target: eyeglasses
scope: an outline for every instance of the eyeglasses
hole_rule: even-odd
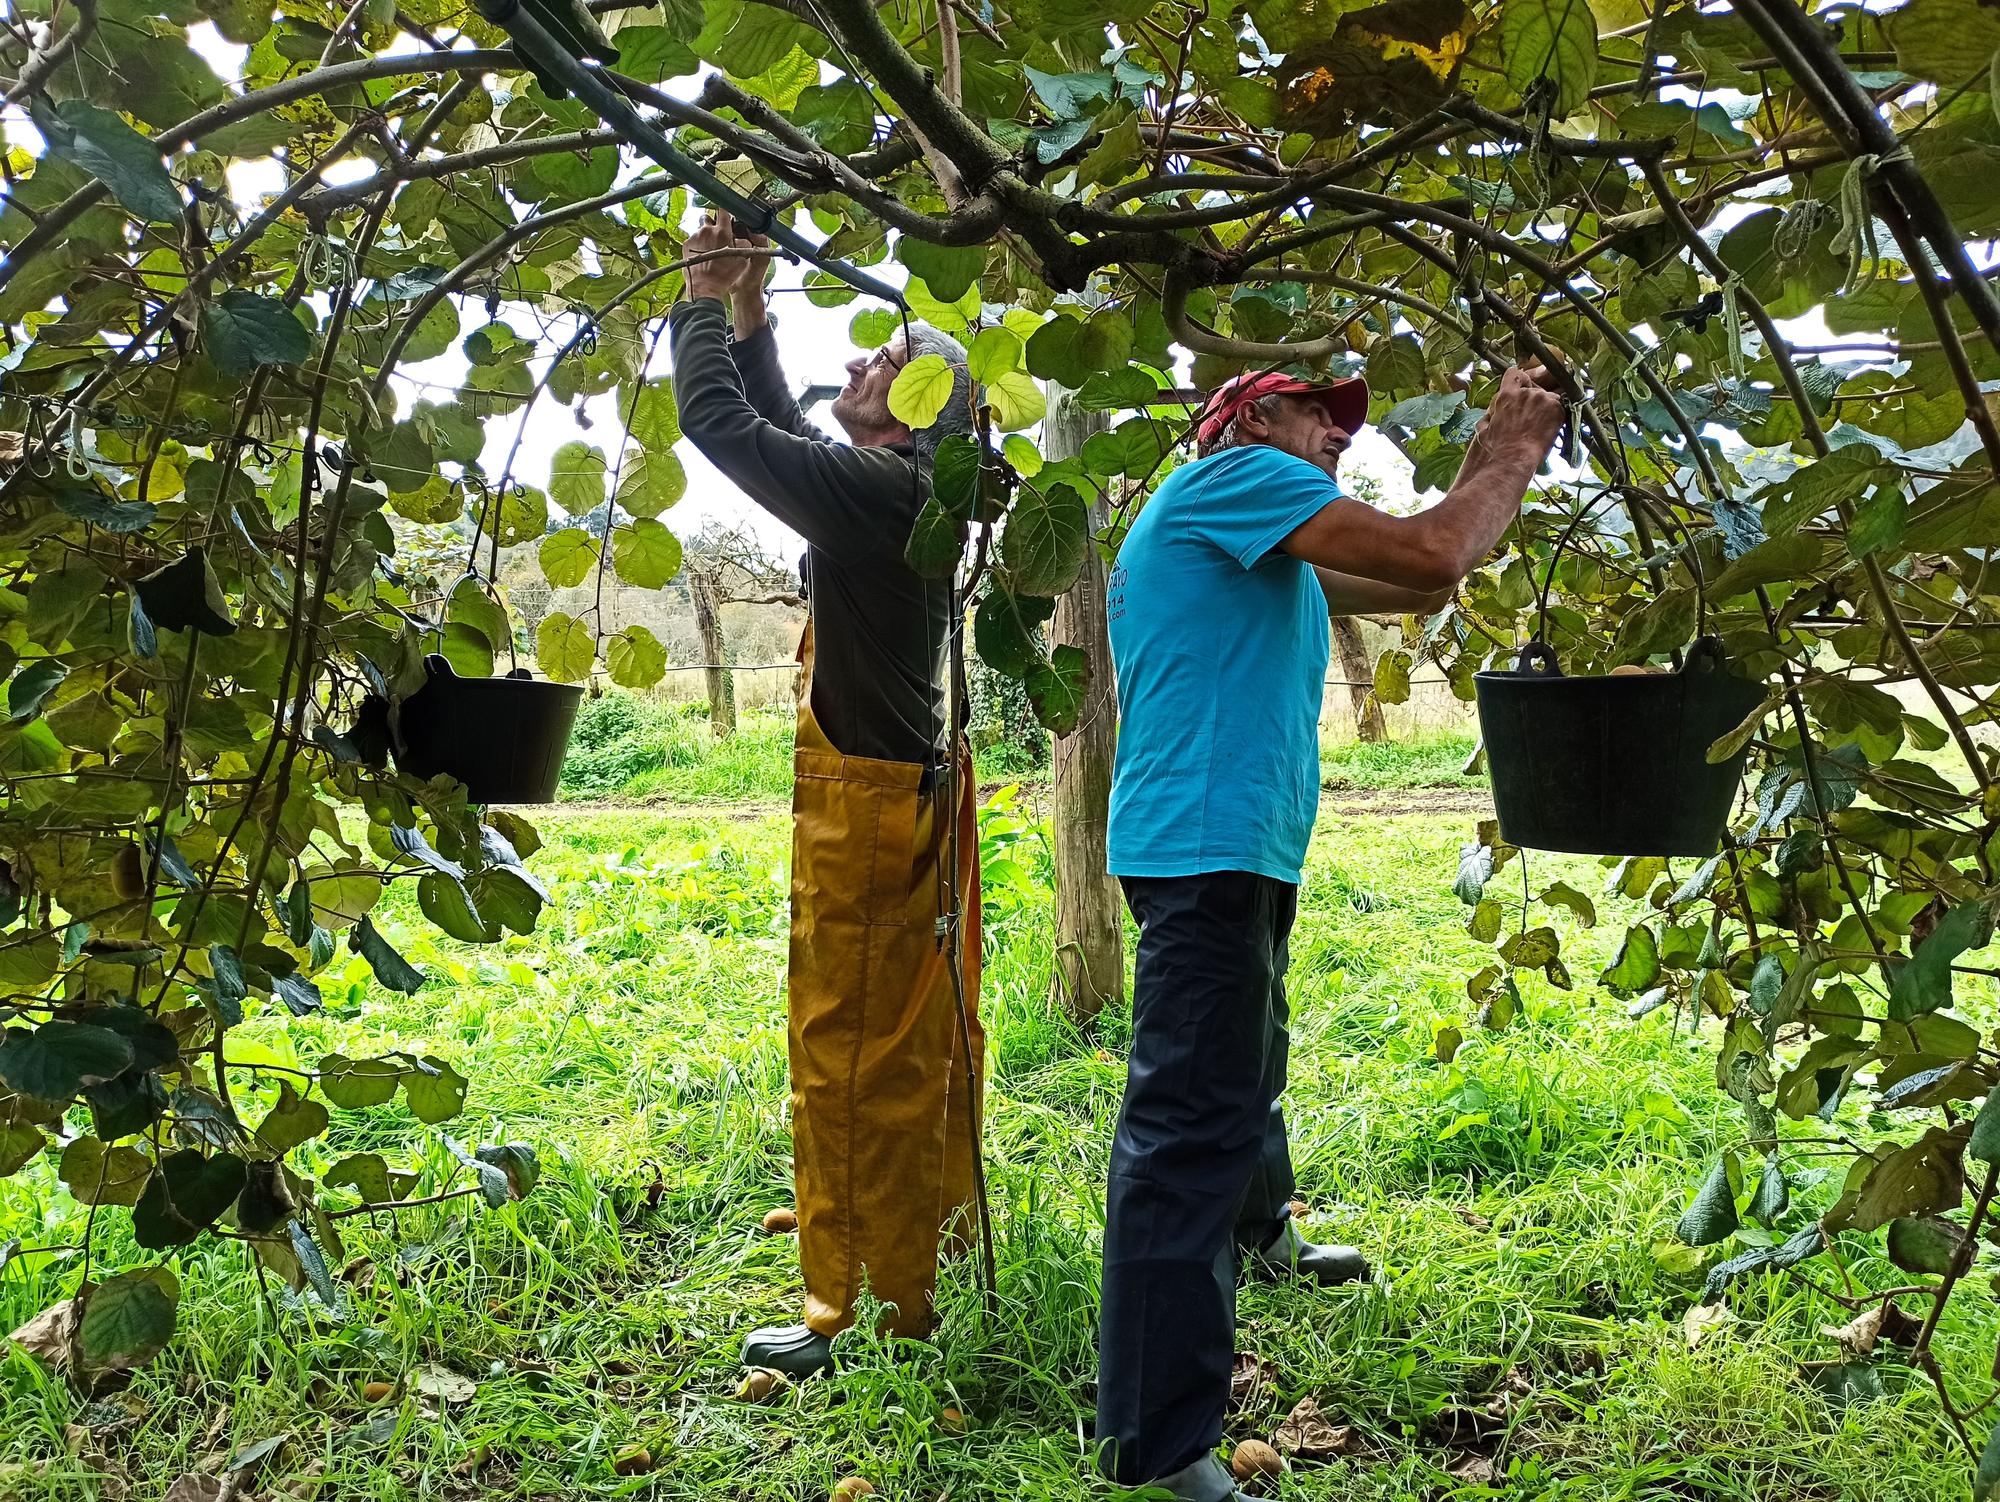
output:
[[[900,371],[908,361],[897,361],[891,358],[889,351],[889,347],[885,345],[878,349],[870,359],[868,363],[869,367],[885,366],[895,371]]]

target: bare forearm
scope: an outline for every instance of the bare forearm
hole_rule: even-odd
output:
[[[737,291],[731,297],[731,322],[735,337],[742,339],[768,326],[767,308],[763,294],[760,289],[753,291]]]
[[[1388,614],[1430,614],[1443,608],[1452,598],[1452,589],[1419,590],[1315,565],[1315,572],[1332,616]]]
[[[1445,498],[1428,516],[1452,549],[1457,576],[1464,577],[1486,559],[1518,514],[1520,506],[1546,451],[1524,443],[1495,443],[1482,433],[1476,435],[1460,471]]]

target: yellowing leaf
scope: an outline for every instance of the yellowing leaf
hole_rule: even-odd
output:
[[[1023,341],[1011,330],[1002,325],[982,329],[969,345],[967,368],[973,380],[982,383],[989,383],[1006,374],[1020,368],[1023,354]]]
[[[919,356],[905,364],[892,383],[887,398],[889,413],[914,432],[930,427],[939,417],[950,397],[953,385],[953,371],[942,355],[933,353]]]
[[[606,651],[607,665],[613,682],[624,688],[643,689],[659,682],[664,675],[666,664],[665,649],[651,631],[637,624],[624,628],[609,640]]]
[[[999,374],[983,388],[986,403],[993,411],[996,424],[1002,431],[1012,432],[1032,426],[1042,420],[1046,414],[1046,399],[1040,387],[1026,371],[1017,369]]]
[[[550,678],[560,682],[580,682],[588,677],[595,658],[595,639],[588,626],[575,617],[562,612],[556,612],[545,618],[537,629],[536,650],[538,665]]]

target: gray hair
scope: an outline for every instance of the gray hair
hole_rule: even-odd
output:
[[[1202,458],[1255,440],[1248,440],[1240,430],[1240,409],[1238,416],[1232,418],[1211,441],[1197,443],[1197,457]],[[1282,409],[1285,394],[1277,393],[1254,398],[1252,404],[1268,419],[1274,419]]]
[[[921,458],[929,460],[946,437],[956,434],[971,435],[974,429],[974,385],[969,375],[967,350],[958,340],[928,324],[913,321],[908,326],[906,360],[929,354],[939,355],[952,370],[952,390],[938,416],[931,425],[913,433],[913,444]]]

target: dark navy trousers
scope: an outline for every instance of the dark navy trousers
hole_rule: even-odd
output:
[[[1285,977],[1297,886],[1244,871],[1189,876],[1121,879],[1139,929],[1128,1078],[1110,1160],[1103,1261],[1097,1437],[1103,1471],[1119,1485],[1137,1486],[1188,1466],[1220,1443],[1233,1370],[1237,1249],[1266,1245],[1282,1230],[1295,1187],[1281,1105],[1288,1049]]]

